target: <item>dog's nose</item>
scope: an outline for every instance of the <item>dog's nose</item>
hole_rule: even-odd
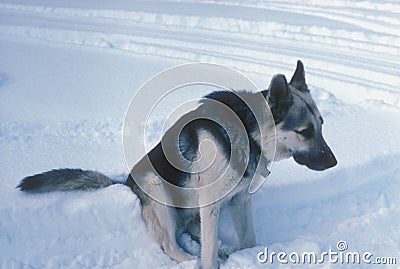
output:
[[[332,152],[329,148],[328,148],[324,150],[323,159],[326,166],[326,168],[330,168],[336,166],[337,164],[337,160]]]

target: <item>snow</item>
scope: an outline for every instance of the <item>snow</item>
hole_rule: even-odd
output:
[[[243,73],[264,89],[273,74],[282,73],[290,77],[298,58],[305,63],[307,81],[324,118],[324,135],[340,163],[335,168],[322,172],[311,171],[289,160],[273,164],[271,176],[254,197],[254,217],[258,247],[234,252],[220,268],[280,268],[279,264],[259,264],[256,255],[266,247],[274,251],[315,251],[319,253],[335,248],[337,241],[346,240],[350,251],[371,252],[376,257],[396,257],[400,263],[400,145],[399,141],[400,125],[400,4],[392,0],[272,1],[188,1],[98,1],[0,0],[0,268],[198,268],[195,261],[177,264],[169,259],[146,233],[137,197],[124,185],[115,185],[98,191],[31,195],[19,192],[15,187],[22,177],[55,168],[66,167],[98,170],[122,182],[128,171],[124,161],[121,130],[126,110],[135,91],[146,81],[159,72],[179,64],[196,61],[206,61],[226,65]],[[176,104],[201,95],[201,91],[193,88],[190,92],[175,95],[162,103],[148,129],[150,140],[157,136],[165,113]],[[221,238],[231,244],[237,244],[228,215],[223,211],[220,230]],[[184,236],[180,241],[193,253],[199,253],[199,246]],[[358,267],[372,267],[361,263]]]

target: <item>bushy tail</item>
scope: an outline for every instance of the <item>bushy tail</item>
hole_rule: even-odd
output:
[[[23,178],[17,187],[22,191],[38,193],[44,192],[61,191],[91,190],[103,188],[115,183],[112,180],[103,174],[95,171],[87,171],[79,169],[57,169]]]

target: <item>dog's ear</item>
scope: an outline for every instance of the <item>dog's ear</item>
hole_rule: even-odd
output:
[[[272,77],[268,90],[268,102],[273,105],[277,105],[285,103],[290,99],[292,98],[285,75],[279,74]]]
[[[306,86],[305,75],[304,66],[302,62],[299,59],[297,62],[297,66],[293,76],[290,82],[290,86],[291,85],[297,89],[304,92],[308,92],[309,91],[307,85]]]
[[[287,111],[293,102],[293,98],[291,93],[286,79],[284,75],[279,74],[274,76],[271,80],[268,90],[264,92],[265,94],[275,120],[275,122],[280,122],[286,114]]]

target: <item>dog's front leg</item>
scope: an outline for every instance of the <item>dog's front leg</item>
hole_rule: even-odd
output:
[[[256,245],[256,239],[254,227],[253,223],[252,210],[252,197],[246,192],[245,194],[244,192],[238,194],[230,201],[229,206],[230,211],[233,222],[240,244],[241,249],[253,247]]]
[[[201,252],[200,269],[218,269],[218,253],[217,238],[218,224],[220,205],[217,201],[216,203],[206,206],[200,207],[201,229]]]

